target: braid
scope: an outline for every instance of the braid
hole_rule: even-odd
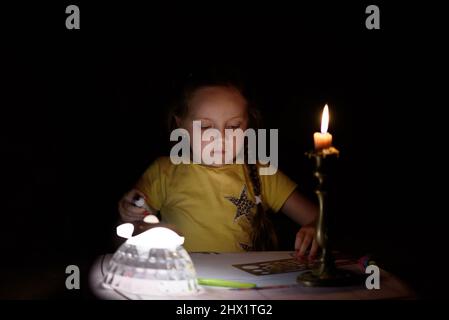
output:
[[[273,250],[277,249],[278,242],[275,230],[273,224],[269,218],[267,213],[264,209],[261,201],[256,201],[257,205],[256,212],[252,220],[252,232],[251,236],[252,244],[252,250],[256,251]],[[247,169],[248,167],[248,172],[253,188],[254,195],[261,200],[262,194],[260,177],[259,176],[258,169],[256,164],[246,164]]]

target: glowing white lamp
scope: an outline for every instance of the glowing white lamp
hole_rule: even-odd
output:
[[[199,292],[196,274],[191,258],[183,247],[184,239],[175,232],[167,228],[157,226],[158,220],[154,217],[145,221],[156,226],[133,237],[134,226],[128,222],[117,227],[117,235],[128,239],[120,246],[111,259],[103,281],[103,286],[128,293],[146,296],[158,296],[169,295],[180,296],[194,294]]]

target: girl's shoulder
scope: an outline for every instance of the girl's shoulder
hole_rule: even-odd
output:
[[[153,164],[157,165],[161,168],[168,168],[172,165],[173,165],[171,161],[169,156],[161,156],[155,159],[153,163]]]
[[[174,168],[174,164],[171,162],[170,157],[166,156],[161,156],[154,160],[150,167],[153,167],[158,170],[161,174],[165,174],[166,175],[170,173]]]
[[[153,179],[165,177],[169,175],[170,175],[173,170],[173,165],[169,157],[165,156],[162,156],[157,158],[146,168],[145,174]]]

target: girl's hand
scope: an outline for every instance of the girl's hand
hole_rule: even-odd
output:
[[[156,214],[153,212],[148,212],[143,208],[135,207],[134,202],[135,198],[139,196],[145,198],[144,194],[139,191],[133,188],[132,190],[125,194],[118,204],[118,208],[121,218],[123,222],[130,222],[139,221],[143,219],[146,215],[151,214]]]
[[[310,250],[307,258],[311,259],[315,257],[317,253],[319,247],[317,242],[315,238],[315,223],[303,226],[298,232],[296,236],[295,244],[296,258],[305,258],[307,249],[310,247]]]

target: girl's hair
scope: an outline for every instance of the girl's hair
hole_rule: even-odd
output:
[[[168,126],[170,131],[177,128],[175,117],[183,118],[187,115],[189,102],[196,90],[204,87],[217,86],[231,87],[237,90],[246,99],[249,118],[248,128],[258,129],[261,125],[261,116],[259,111],[249,98],[241,76],[235,70],[229,69],[225,72],[212,69],[204,73],[190,74],[186,80],[177,91],[168,116]],[[262,204],[262,186],[257,165],[246,163],[246,170],[252,185],[254,195],[260,198],[261,202],[257,204],[257,208],[256,213],[252,219],[252,228],[251,239],[252,245],[251,250],[255,251],[266,250],[277,250],[278,242],[274,227],[268,213],[264,208]],[[245,161],[247,158],[247,143],[245,140]]]

